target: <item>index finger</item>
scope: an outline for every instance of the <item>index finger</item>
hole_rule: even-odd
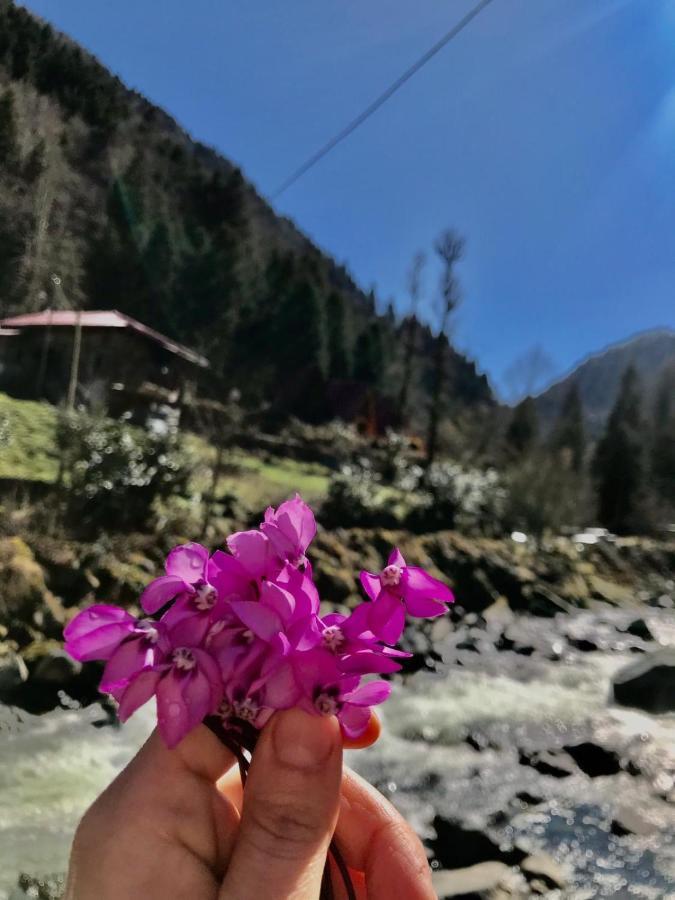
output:
[[[393,897],[404,897],[408,900],[436,900],[436,894],[432,886],[430,869],[422,844],[410,826],[390,803],[369,784],[349,769],[345,769],[343,774],[341,807],[335,835],[336,844],[348,867],[364,873],[369,900],[389,900]]]

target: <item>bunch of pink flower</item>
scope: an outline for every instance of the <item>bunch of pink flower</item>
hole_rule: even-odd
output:
[[[106,661],[100,688],[119,702],[119,718],[123,721],[155,695],[159,729],[167,745],[171,748],[204,719],[216,715],[226,732],[262,727],[275,710],[298,706],[317,715],[336,715],[347,738],[357,738],[368,726],[371,707],[383,702],[391,692],[389,682],[363,677],[400,670],[397,659],[409,655],[393,647],[402,634],[406,615],[425,618],[443,614],[454,597],[448,587],[422,570],[408,565],[396,549],[380,574],[361,573],[361,581],[368,598],[348,615],[319,615],[319,598],[306,552],[317,530],[312,510],[297,496],[274,509],[269,508],[259,529],[236,533],[227,539],[228,553],[218,550],[210,556],[208,550],[195,542],[174,548],[166,559],[166,574],[154,580],[141,595],[140,605],[148,617],[137,619],[122,608],[97,604],[78,614],[65,629],[66,649],[75,659]]]

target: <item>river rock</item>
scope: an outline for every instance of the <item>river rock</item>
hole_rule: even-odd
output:
[[[541,852],[528,856],[520,862],[520,867],[530,882],[537,881],[543,882],[546,887],[550,889],[563,889],[567,883],[567,877],[564,870],[552,857],[545,853]]]
[[[613,679],[612,689],[615,702],[621,705],[636,707],[645,711],[658,714],[675,711],[675,648],[665,648],[645,656],[619,671]]]
[[[539,751],[531,753],[522,750],[519,755],[519,761],[521,765],[530,766],[542,774],[552,776],[558,778],[565,778],[578,773],[578,769],[572,758],[567,753],[556,751]]]
[[[643,811],[632,806],[623,805],[617,809],[612,819],[610,828],[612,833],[617,836],[635,835],[640,836],[648,836],[658,830],[658,827]]]
[[[526,854],[518,848],[504,849],[483,831],[467,828],[460,822],[436,814],[433,822],[433,827],[436,833],[436,838],[428,841],[437,861],[445,868],[451,869],[464,868],[487,862],[498,861],[510,866],[518,864]]]
[[[630,623],[625,629],[625,632],[646,641],[654,641],[654,636],[647,623],[643,618],[637,618]]]
[[[459,869],[449,870],[437,870],[432,873],[432,882],[439,899],[492,896],[492,892],[508,884],[512,877],[512,870],[504,863],[497,861],[490,861]]]
[[[37,659],[32,670],[32,678],[37,681],[45,683],[62,685],[67,683],[80,674],[83,665],[63,650],[56,648],[49,650]]]
[[[21,656],[12,649],[4,645],[0,645],[0,695],[10,691],[27,680],[28,676],[28,669]]]
[[[616,774],[621,770],[620,757],[613,751],[600,746],[590,741],[570,745],[566,745],[562,748],[569,754],[583,772],[593,778],[603,776],[608,776]]]

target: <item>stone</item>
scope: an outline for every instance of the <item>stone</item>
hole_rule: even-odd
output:
[[[639,618],[632,621],[625,629],[626,633],[645,641],[654,641],[654,636],[647,623],[643,618]]]
[[[635,593],[632,589],[608,580],[597,575],[591,575],[589,579],[590,585],[594,595],[605,601],[614,605],[627,605],[634,601],[635,597]]]
[[[563,868],[552,857],[543,852],[539,852],[526,857],[521,862],[519,866],[529,880],[538,880],[543,882],[549,889],[563,889],[567,883],[567,876]]]
[[[432,873],[432,882],[439,899],[478,896],[496,889],[507,883],[512,874],[511,869],[504,863],[497,861],[487,861],[473,866],[451,870],[437,870]]]
[[[17,687],[28,679],[28,669],[24,661],[19,654],[5,645],[0,645],[0,695],[10,691]]]
[[[578,773],[578,768],[570,756],[563,752],[542,751],[531,753],[521,751],[519,755],[519,761],[521,765],[530,766],[542,774],[552,776],[558,778],[565,778]]]
[[[433,827],[436,833],[436,838],[428,841],[436,859],[444,868],[451,869],[464,868],[491,861],[500,861],[509,866],[518,864],[527,853],[517,848],[503,849],[490,837],[481,830],[465,828],[462,823],[436,815],[433,821]]]
[[[612,834],[619,836],[633,835],[642,836],[648,836],[658,830],[658,826],[645,815],[641,810],[631,806],[623,805],[618,808],[614,814],[610,827]]]
[[[566,745],[562,748],[569,754],[583,772],[592,778],[617,774],[621,770],[620,757],[614,752],[589,741]]]
[[[657,714],[675,711],[675,648],[670,647],[648,654],[620,670],[614,677],[612,685],[613,698],[617,704],[638,708],[648,712]]]
[[[53,684],[66,684],[79,674],[82,669],[82,663],[73,659],[68,653],[60,649],[50,649],[48,652],[38,658],[32,670],[32,678],[36,681]]]

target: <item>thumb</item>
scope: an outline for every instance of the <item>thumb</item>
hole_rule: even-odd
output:
[[[318,898],[327,851],[338,817],[342,768],[342,744],[337,719],[309,715],[297,709],[277,713],[262,733],[254,754],[244,794],[243,814],[239,833],[219,900],[258,900],[262,897],[273,897],[278,900],[314,900]]]

